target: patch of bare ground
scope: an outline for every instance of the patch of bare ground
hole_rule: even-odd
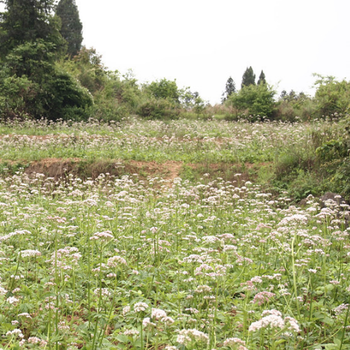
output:
[[[30,162],[28,166],[24,169],[26,174],[40,173],[46,175],[44,176],[57,178],[64,177],[70,174],[78,175],[79,171],[78,163],[80,162],[80,159],[75,158],[71,159],[48,158],[37,161]]]
[[[66,159],[54,158],[48,158],[37,161],[28,162],[24,173],[29,174],[40,173],[57,179],[66,177],[70,174],[84,178],[96,178],[102,173],[114,176],[119,176],[137,174],[140,178],[153,177],[158,177],[167,181],[172,185],[173,180],[181,174],[182,162],[171,161],[167,161],[163,163],[159,163],[154,161],[138,161],[104,160],[88,161],[77,158]]]
[[[137,174],[140,179],[146,179],[149,177],[157,177],[164,180],[170,188],[177,177],[197,179],[202,177],[206,177],[210,180],[221,178],[226,181],[233,181],[237,182],[246,181],[253,181],[257,178],[259,170],[263,167],[267,168],[272,166],[272,163],[247,163],[243,164],[223,163],[201,163],[185,164],[179,161],[168,161],[164,162],[148,161],[136,161],[132,160],[128,161],[107,159],[108,160],[87,160],[76,158],[65,159],[57,158],[48,158],[37,161],[25,162],[25,174],[41,173],[48,177],[59,178],[67,178],[70,174],[83,178],[97,178],[101,173],[119,177],[126,175],[130,175]],[[16,162],[6,162],[14,167]],[[0,160],[0,163],[6,164],[4,160]]]
[[[160,176],[168,182],[169,186],[172,186],[174,179],[180,175],[183,166],[183,162],[175,161],[167,161],[163,163],[154,162],[154,161],[150,162],[138,161],[131,161],[128,163],[132,166],[135,166],[139,170],[151,176]]]

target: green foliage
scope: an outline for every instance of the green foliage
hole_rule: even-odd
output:
[[[59,19],[51,15],[53,7],[53,1],[49,0],[26,1],[22,0],[7,0],[6,5],[6,12],[2,13],[0,25],[0,56],[2,63],[0,96],[1,114],[3,118],[21,117],[46,118],[50,120],[74,118],[83,119],[88,117],[87,108],[92,106],[92,97],[70,74],[57,68],[55,62],[66,44],[59,31]]]
[[[262,84],[266,84],[266,78],[264,73],[263,70],[262,70],[259,77],[257,84],[259,85]]]
[[[8,118],[20,117],[24,117],[28,116],[32,114],[32,109],[35,109],[36,98],[40,90],[38,85],[30,80],[25,76],[21,77],[13,76],[0,77],[1,84],[0,85],[0,116]]]
[[[232,95],[232,94],[236,92],[236,88],[235,83],[232,78],[233,77],[229,77],[226,83],[225,91],[222,95],[222,103],[226,101],[228,97]]]
[[[67,54],[72,57],[76,55],[80,51],[83,38],[82,31],[83,27],[79,17],[79,13],[75,0],[60,0],[57,6],[56,10],[56,14],[61,20],[61,27],[60,32],[63,38],[67,41],[68,45],[67,50]]]
[[[119,71],[108,71],[102,64],[101,56],[93,48],[89,49],[83,47],[77,55],[71,60],[61,60],[59,64],[61,68],[66,70],[76,78],[91,94],[94,100],[94,105],[90,110],[94,118],[107,121],[114,120],[119,120],[128,114],[135,113],[139,104],[141,92],[131,71],[120,77]]]
[[[344,80],[340,82],[334,79],[336,78],[330,76],[326,77],[316,74],[314,75],[319,78],[315,83],[315,87],[317,87],[315,98],[317,104],[317,108],[320,115],[329,116],[335,113],[339,114],[348,113],[350,110],[350,83]]]
[[[49,42],[45,42],[42,38],[37,40],[26,42],[15,47],[3,60],[3,69],[10,75],[21,76],[25,75],[35,82],[40,83],[44,81],[46,77],[51,75],[54,69],[54,61],[53,44]]]
[[[50,120],[63,119],[74,117],[75,112],[78,118],[87,118],[86,108],[92,105],[92,99],[89,93],[69,74],[56,68],[54,61],[54,56],[51,43],[39,39],[32,42],[27,42],[14,48],[3,60],[4,64],[2,74],[0,78],[2,82],[0,90],[0,98],[3,108],[1,111],[1,116],[7,118],[17,116],[24,116],[38,118],[44,117]]]
[[[54,0],[38,0],[34,1],[22,0],[5,0],[6,12],[1,13],[0,22],[0,58],[4,58],[15,48],[28,42],[34,42],[41,39],[54,45],[55,52],[62,52],[65,47],[65,42],[59,32],[60,21],[55,17],[51,15],[53,8]]]
[[[177,119],[179,115],[180,111],[179,112],[178,106],[168,99],[157,98],[159,99],[149,99],[145,102],[141,104],[137,110],[137,114],[143,118],[148,119]]]
[[[72,74],[78,79],[82,86],[88,89],[90,93],[94,94],[98,91],[102,90],[106,83],[106,70],[102,63],[101,57],[94,48],[89,49],[83,47],[79,52],[73,59],[68,61],[60,62],[61,66],[68,70]]]
[[[242,79],[241,88],[246,87],[250,85],[255,85],[255,79],[256,77],[253,70],[251,66],[247,68],[243,75]]]
[[[44,106],[45,112],[44,116],[48,119],[52,120],[63,119],[75,119],[73,120],[87,119],[89,115],[87,112],[87,108],[92,106],[93,102],[91,94],[76,81],[74,79],[69,73],[62,71],[56,70],[52,78],[47,80],[46,81],[43,87],[46,97]]]
[[[177,80],[171,81],[164,78],[162,80],[158,81],[151,82],[150,84],[144,86],[145,91],[151,95],[149,96],[151,96],[157,99],[168,99],[175,103],[180,103],[180,92],[177,86],[176,81]]]
[[[252,116],[255,121],[258,116],[263,117],[271,118],[273,113],[275,104],[274,99],[275,91],[271,87],[266,84],[256,85],[245,86],[237,93],[231,95],[228,99],[228,104],[232,106],[247,116]]]
[[[294,122],[300,118],[301,120],[306,121],[316,116],[316,105],[311,97],[302,92],[298,94],[292,90],[288,93],[284,90],[283,90],[279,99],[276,110],[274,114],[276,119],[284,121]]]
[[[339,193],[350,199],[350,187],[349,183],[350,173],[350,159],[349,155],[350,143],[350,116],[346,115],[340,122],[343,127],[344,132],[340,137],[331,139],[325,142],[316,149],[316,154],[319,161],[327,179],[327,180],[332,187],[332,191]]]
[[[340,138],[336,140],[331,140],[326,142],[321,146],[316,149],[316,153],[321,160],[324,161],[329,161],[346,157],[348,155],[349,143],[350,140],[345,140],[342,138]]]

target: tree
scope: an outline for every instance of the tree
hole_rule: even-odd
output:
[[[251,85],[255,85],[255,79],[256,77],[251,66],[248,68],[247,68],[243,75],[242,79],[241,88]]]
[[[317,104],[317,108],[320,114],[320,115],[329,116],[334,113],[343,114],[350,112],[350,82],[346,81],[347,80],[337,81],[334,77],[330,76],[324,77],[318,74],[313,75],[318,78],[314,85],[317,89],[315,96],[315,100]]]
[[[258,83],[258,85],[262,84],[266,84],[266,80],[265,75],[263,71],[264,70],[262,70],[259,77],[257,85]]]
[[[245,86],[237,93],[230,96],[227,102],[242,113],[253,117],[253,120],[256,120],[258,116],[263,117],[271,118],[273,113],[275,104],[274,99],[275,91],[271,87],[266,84],[256,85],[252,84],[248,86]]]
[[[4,58],[16,47],[20,45],[38,40],[43,40],[54,45],[53,49],[58,52],[64,49],[65,43],[59,32],[59,20],[55,17],[50,15],[53,9],[53,0],[5,0],[6,12],[0,13],[0,58]]]
[[[91,96],[70,74],[57,68],[56,61],[65,50],[66,44],[59,31],[60,25],[59,19],[51,14],[53,9],[53,0],[6,0],[5,2],[7,12],[1,13],[0,22],[0,60],[1,64],[0,77],[0,115],[5,117],[22,116],[39,118],[44,117],[54,120],[60,118],[88,117],[86,112],[93,103]]]
[[[229,77],[226,83],[226,86],[225,91],[222,95],[222,103],[227,100],[228,97],[232,94],[236,92],[236,88],[235,83],[232,78],[233,77]]]
[[[180,93],[176,83],[176,80],[172,81],[171,81],[164,78],[163,79],[159,81],[155,81],[146,86],[146,91],[150,93],[150,95],[158,99],[160,98],[164,99],[168,99],[172,101],[172,102],[179,103]]]
[[[63,38],[67,41],[68,45],[67,50],[67,54],[73,57],[79,52],[81,48],[81,44],[83,39],[82,32],[83,27],[79,17],[79,13],[75,0],[60,0],[57,6],[56,10],[56,14],[61,20],[61,28],[60,32]]]

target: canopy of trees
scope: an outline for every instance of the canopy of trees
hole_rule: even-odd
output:
[[[244,86],[255,85],[255,79],[256,77],[253,70],[251,66],[250,67],[246,69],[242,77],[241,89],[242,88],[246,87]]]
[[[175,80],[163,79],[140,85],[131,72],[122,75],[117,71],[111,72],[103,65],[101,57],[94,49],[82,46],[82,26],[75,0],[60,0],[55,8],[55,0],[1,0],[5,5],[5,11],[0,14],[0,118],[45,118],[50,120],[65,119],[87,119],[91,117],[107,120],[117,120],[131,114],[136,114],[145,118],[176,118],[180,115],[201,116],[212,117],[213,111],[200,96],[187,88],[179,89]],[[257,82],[253,69],[250,65],[245,71],[242,77],[241,89],[237,91],[235,83],[231,76],[227,80],[220,107],[225,115],[250,117],[252,121],[261,118],[278,119],[292,121],[299,117],[304,120],[317,117],[340,115],[349,113],[350,103],[350,83],[344,80],[339,82],[333,77],[317,76],[315,98],[302,94],[283,92],[279,100],[275,100],[275,91],[266,81],[265,73],[261,71]]]

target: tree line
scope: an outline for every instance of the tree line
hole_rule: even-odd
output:
[[[220,105],[212,107],[201,98],[198,92],[192,92],[189,87],[179,88],[176,82],[163,79],[140,85],[131,71],[123,75],[116,71],[110,71],[103,64],[101,56],[93,49],[82,46],[83,28],[75,0],[61,0],[57,3],[53,0],[1,0],[5,5],[5,11],[0,14],[0,118],[45,118],[51,120],[65,119],[84,120],[92,117],[104,120],[118,120],[128,115],[132,114],[151,119],[187,117],[210,117],[215,113],[231,120],[244,117],[253,121],[266,118],[271,119],[294,120],[298,115],[302,120],[336,113],[340,114],[349,112],[350,83],[343,81],[339,82],[332,77],[317,76],[315,98],[302,93],[284,92],[276,99],[276,91],[267,82],[262,70],[257,81],[252,67],[248,67],[242,77],[241,87],[238,91],[231,76],[227,81]]]

